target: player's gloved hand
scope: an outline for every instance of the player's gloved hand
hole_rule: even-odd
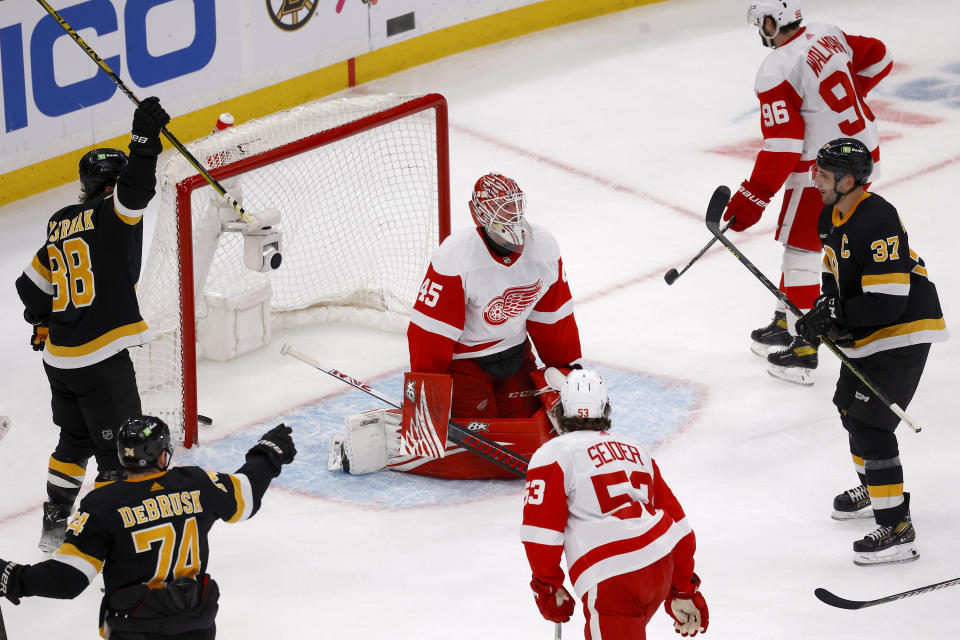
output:
[[[709,611],[703,595],[699,591],[700,578],[694,573],[689,584],[680,589],[675,586],[671,586],[670,593],[664,602],[664,608],[666,612],[674,621],[675,631],[684,637],[695,636],[698,632],[705,633],[707,629],[709,620]]]
[[[134,112],[131,136],[130,149],[131,153],[138,153],[142,155],[159,155],[163,148],[159,138],[160,130],[170,121],[170,117],[162,107],[157,97],[152,96],[143,100]]]
[[[20,603],[21,590],[19,578],[24,566],[13,562],[0,559],[0,596],[5,597],[16,606]]]
[[[555,586],[542,582],[535,577],[531,582],[531,587],[534,592],[535,601],[542,616],[547,620],[557,623],[569,622],[575,607],[575,601],[563,586]]]
[[[839,346],[849,347],[853,345],[852,335],[845,325],[843,320],[842,305],[839,299],[835,296],[824,294],[819,297],[811,310],[798,319],[795,324],[796,332],[808,342],[816,343],[820,336],[824,336]]]
[[[292,429],[281,423],[263,435],[260,439],[247,453],[247,458],[253,455],[262,455],[266,456],[279,473],[283,465],[292,462],[297,452],[291,436]]]
[[[33,328],[33,332],[30,341],[30,345],[34,351],[40,351],[44,350],[49,331],[48,327],[44,325],[35,325]]]
[[[735,231],[743,231],[758,222],[774,194],[746,179],[730,200],[723,216],[723,220],[729,220],[735,218],[731,228]]]

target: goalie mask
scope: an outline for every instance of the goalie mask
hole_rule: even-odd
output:
[[[156,468],[160,470],[166,470],[172,457],[172,449],[169,428],[161,419],[153,416],[133,416],[125,421],[121,426],[117,435],[118,457],[125,468],[138,469]],[[160,461],[161,454],[164,450],[168,454],[165,462],[162,467]]]
[[[78,170],[80,180],[83,193],[83,199],[87,200],[98,195],[108,186],[114,186],[121,171],[127,163],[128,157],[123,151],[110,148],[97,148],[86,153],[80,160]]]
[[[802,20],[801,0],[759,0],[748,4],[748,21],[758,28],[764,46],[774,48],[773,38],[781,32],[784,27],[798,23]],[[764,29],[764,21],[765,17],[770,17],[776,25],[776,30],[771,34],[767,34]]]
[[[521,250],[524,243],[524,215],[526,203],[525,195],[515,181],[500,174],[490,173],[481,177],[475,184],[469,207],[475,223],[483,228],[489,238],[500,247],[513,252]]]

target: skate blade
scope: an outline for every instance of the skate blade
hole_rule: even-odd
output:
[[[919,554],[916,548],[912,545],[898,545],[894,548],[878,552],[855,552],[853,561],[856,566],[869,566],[887,564],[896,564],[910,562],[919,559]]]
[[[777,345],[773,345],[752,341],[751,342],[751,352],[765,360],[770,353],[786,348],[787,344]]]
[[[767,370],[770,375],[774,377],[785,381],[804,386],[812,386],[815,381],[815,369],[799,367],[783,367],[779,365],[770,364]]]
[[[343,435],[334,435],[331,440],[328,456],[328,471],[342,470],[342,460],[343,446],[345,438]]]
[[[865,507],[865,508],[852,512],[844,512],[836,510],[831,514],[831,518],[838,521],[854,520],[859,519],[874,518],[874,513],[872,507]]]

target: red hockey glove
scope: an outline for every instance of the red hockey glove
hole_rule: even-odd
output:
[[[556,587],[540,582],[535,576],[531,582],[536,603],[542,616],[547,620],[557,623],[561,623],[569,621],[576,605],[573,599],[563,586]]]
[[[734,231],[743,231],[757,223],[774,194],[759,186],[745,180],[730,200],[723,216],[724,221],[736,218],[731,226]]]
[[[33,333],[30,340],[30,345],[34,351],[40,351],[44,350],[49,331],[47,326],[41,325],[37,325],[33,327]]]
[[[709,612],[704,597],[698,592],[700,581],[699,577],[694,573],[690,585],[679,591],[676,586],[671,586],[670,594],[664,602],[664,608],[666,612],[674,621],[675,631],[684,637],[695,636],[698,632],[705,633],[707,629],[709,620]]]

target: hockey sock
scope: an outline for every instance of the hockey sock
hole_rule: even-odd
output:
[[[87,459],[77,460],[59,460],[54,453],[50,458],[48,464],[47,493],[51,502],[69,507],[73,505],[79,492],[85,476]]]

